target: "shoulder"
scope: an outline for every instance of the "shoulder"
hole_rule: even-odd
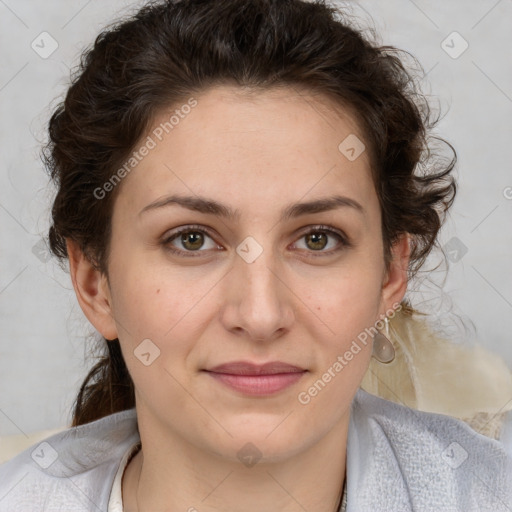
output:
[[[353,401],[347,447],[347,482],[348,502],[359,505],[354,510],[384,511],[417,510],[455,511],[510,510],[512,503],[512,457],[509,444],[479,434],[462,421],[445,415],[418,411],[375,396],[359,389]],[[512,428],[512,417],[508,424]]]
[[[137,426],[136,412],[134,408],[116,413],[87,424],[70,428],[51,436],[27,449],[0,466],[0,512],[52,511],[83,512],[93,510],[106,510],[114,477],[123,456],[140,439]]]

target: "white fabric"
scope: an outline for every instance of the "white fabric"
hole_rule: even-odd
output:
[[[447,512],[451,511],[478,512],[503,512],[512,510],[512,418],[509,412],[501,440],[494,440],[477,433],[463,422],[447,416],[417,411],[369,394],[360,388],[352,404],[347,444],[347,512]],[[107,512],[115,477],[127,453],[140,441],[135,409],[130,409],[56,434],[24,451],[0,467],[0,512]]]
[[[122,489],[122,480],[125,470],[132,455],[139,451],[140,443],[134,443],[124,455],[115,476],[109,500],[107,512],[123,512]]]

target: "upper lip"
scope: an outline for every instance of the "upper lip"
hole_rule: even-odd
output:
[[[263,364],[258,364],[242,361],[235,361],[233,362],[225,363],[206,370],[211,372],[238,375],[262,375],[303,372],[307,370],[287,363],[277,361],[270,362]]]

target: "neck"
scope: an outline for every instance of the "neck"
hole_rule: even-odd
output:
[[[130,461],[123,478],[123,507],[126,512],[145,512],[149,510],[160,510],[168,512],[217,512],[221,510],[243,510],[247,512],[296,512],[307,510],[318,512],[337,512],[340,506],[346,470],[346,442],[348,430],[348,413],[346,420],[328,433],[317,443],[306,450],[278,462],[268,462],[263,459],[251,467],[245,467],[239,462],[227,461],[214,454],[206,454],[194,447],[187,446],[184,440],[166,445],[155,441],[155,437],[149,436],[145,439],[141,430],[142,450]]]

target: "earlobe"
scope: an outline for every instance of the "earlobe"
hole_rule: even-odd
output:
[[[69,261],[71,279],[80,306],[85,315],[94,327],[108,340],[112,340],[118,337],[117,330],[112,308],[110,291],[106,277],[103,273],[96,269],[73,240],[67,239],[66,243]]]
[[[389,269],[385,274],[385,278],[382,287],[382,302],[386,311],[392,308],[393,304],[400,303],[404,296],[407,288],[408,278],[408,272],[410,253],[410,235],[404,232],[391,248],[392,260]]]

